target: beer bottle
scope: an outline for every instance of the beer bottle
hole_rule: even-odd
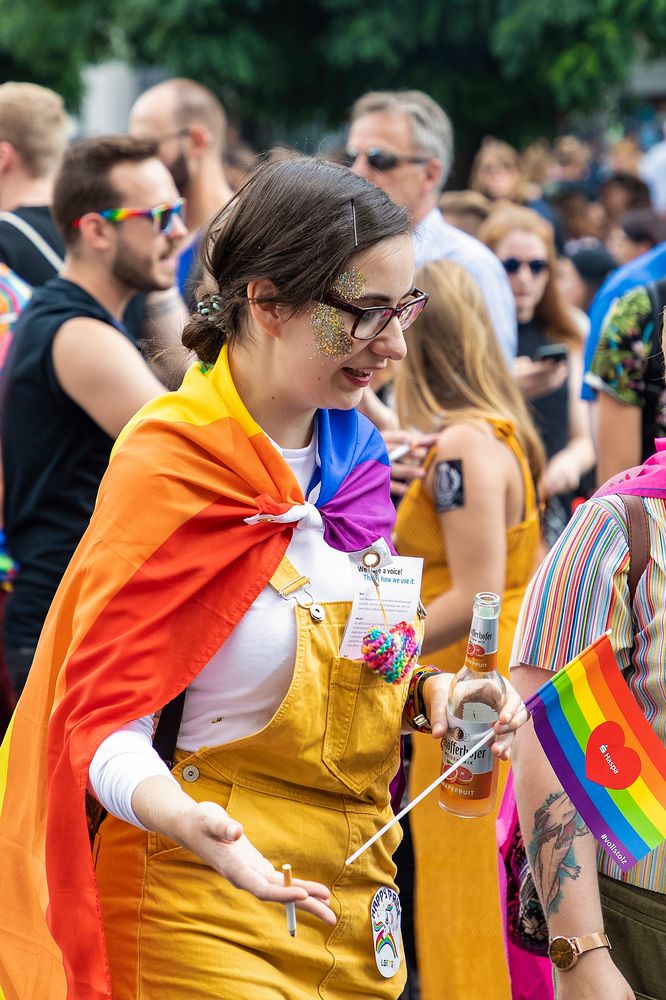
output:
[[[442,773],[457,762],[497,721],[505,693],[504,681],[497,670],[498,624],[500,605],[499,595],[492,593],[478,593],[474,599],[472,621],[464,664],[455,677],[450,687],[447,710],[448,728],[442,743]],[[474,755],[463,763],[439,786],[438,801],[441,808],[460,817],[476,817],[492,812],[496,798],[499,760],[491,753],[490,744],[484,744]]]

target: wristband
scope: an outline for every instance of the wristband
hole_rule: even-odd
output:
[[[423,685],[428,678],[442,672],[437,668],[431,665],[424,665],[416,667],[411,676],[404,711],[405,718],[410,728],[420,732],[431,732],[431,725],[426,712],[423,696]]]

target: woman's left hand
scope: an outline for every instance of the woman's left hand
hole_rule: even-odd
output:
[[[529,714],[519,694],[508,681],[504,680],[506,690],[499,716],[493,727],[497,735],[491,746],[491,752],[501,759],[508,760],[515,732],[529,719]],[[423,685],[423,697],[428,718],[431,723],[433,739],[441,739],[447,731],[447,702],[449,689],[454,676],[448,672],[430,676]]]

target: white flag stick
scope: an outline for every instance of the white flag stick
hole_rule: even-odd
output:
[[[415,806],[455,771],[457,767],[470,757],[481,747],[496,735],[494,730],[490,728],[477,743],[453,765],[440,775],[403,809],[347,859],[345,863],[350,865],[366,850],[385,834],[395,823],[399,821]]]

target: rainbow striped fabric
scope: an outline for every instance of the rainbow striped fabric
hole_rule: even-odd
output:
[[[618,667],[607,633],[589,646],[536,692],[526,703],[532,714],[536,733],[548,758],[564,789],[600,845],[619,867],[626,871],[666,839],[666,749],[642,714]]]
[[[193,680],[267,584],[285,552],[294,529],[293,509],[305,501],[291,470],[245,408],[234,386],[226,348],[212,369],[190,368],[181,389],[149,403],[124,430],[103,480],[92,521],[67,570],[46,621],[28,682],[0,752],[0,996],[6,1000],[109,1000],[111,992],[85,813],[88,764],[102,740],[126,722],[158,710]],[[381,436],[357,411],[320,411],[316,417],[322,471],[309,496],[321,513],[328,543],[343,551],[355,551],[389,536],[394,517],[389,491],[390,468]]]

